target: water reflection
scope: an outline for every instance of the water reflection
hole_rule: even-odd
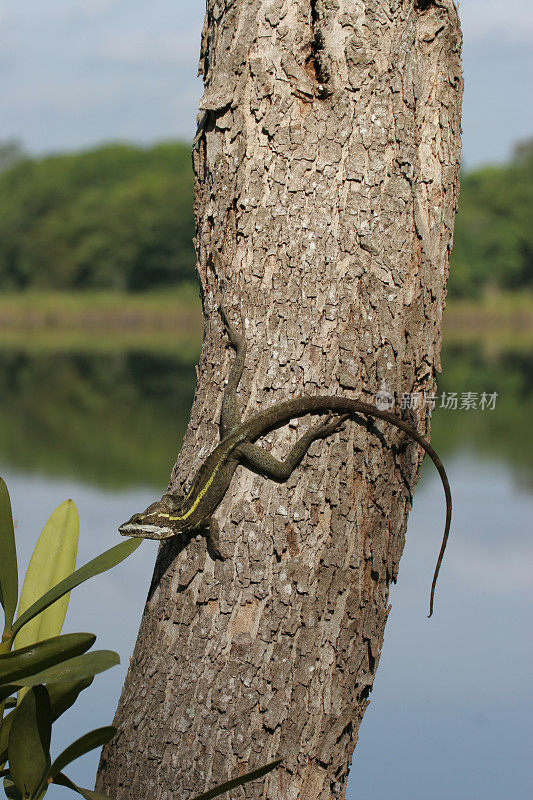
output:
[[[6,465],[50,476],[75,477],[97,486],[126,488],[139,484],[160,488],[165,485],[187,423],[194,390],[194,362],[199,351],[199,346],[181,357],[175,354],[136,351],[92,352],[86,348],[75,352],[28,352],[21,349],[0,350],[0,461]],[[529,423],[533,416],[533,352],[516,350],[486,352],[480,343],[452,344],[443,350],[444,372],[439,381],[439,392],[498,392],[495,411],[435,409],[432,436],[435,445],[447,458],[466,448],[484,458],[491,457],[506,462],[521,485],[533,487],[533,430]]]
[[[492,458],[505,463],[519,485],[533,489],[533,431],[531,425],[533,414],[533,349],[487,349],[480,341],[466,344],[452,344],[444,348],[442,358],[443,372],[439,380],[439,391],[450,392],[498,393],[495,410],[444,411],[437,408],[433,418],[432,441],[445,456],[467,449],[481,459]]]
[[[104,487],[126,487],[142,483],[160,487],[165,486],[186,426],[194,390],[194,369],[192,363],[183,363],[179,358],[138,352],[123,352],[115,354],[65,353],[35,354],[17,350],[0,352],[0,461],[7,466],[51,476],[66,476]]]
[[[436,613],[430,623],[425,619],[429,583],[441,530],[441,487],[429,464],[425,466],[426,479],[416,494],[397,586],[391,592],[392,609],[371,704],[364,718],[346,797],[398,798],[443,800],[475,796],[496,800],[508,790],[521,797],[531,796],[528,738],[531,703],[530,679],[531,641],[522,632],[528,628],[531,594],[531,549],[529,529],[532,511],[533,461],[530,423],[533,409],[533,354],[525,348],[488,349],[474,342],[445,347],[439,392],[499,392],[495,411],[434,411],[432,441],[445,457],[454,493],[454,527],[438,590]],[[118,540],[116,526],[136,508],[146,505],[165,484],[187,422],[194,389],[194,357],[150,350],[91,351],[87,345],[80,350],[31,353],[20,347],[0,350],[0,462],[13,499],[22,566],[26,564],[37,534],[51,510],[69,495],[78,503],[82,527],[80,564]],[[54,746],[59,750],[86,729],[110,722],[136,633],[158,545],[147,541],[134,556],[114,571],[72,593],[68,630],[96,630],[100,646],[120,650],[123,666],[104,674],[64,719]],[[70,775],[82,785],[92,785],[98,757],[94,752],[74,764]],[[101,487],[121,487],[130,491],[100,492]],[[505,692],[494,693],[505,674]],[[62,790],[52,789],[50,798],[59,798]]]

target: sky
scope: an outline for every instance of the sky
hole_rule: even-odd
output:
[[[185,0],[27,0],[0,0],[0,142],[15,136],[32,154],[82,149],[108,140],[126,140],[147,144],[163,139],[192,139],[202,82],[196,77],[204,8],[204,2]],[[530,88],[533,81],[533,3],[529,0],[461,0],[460,9],[464,38],[465,90],[463,116],[463,162],[466,168],[507,159],[515,143],[533,135],[533,105]]]

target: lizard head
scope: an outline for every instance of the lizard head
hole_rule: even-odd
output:
[[[183,528],[177,515],[175,505],[171,506],[165,496],[160,500],[150,505],[143,511],[135,514],[126,522],[119,526],[119,531],[122,535],[143,538],[161,540],[169,538],[180,532]]]

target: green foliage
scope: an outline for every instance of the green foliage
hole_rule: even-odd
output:
[[[16,139],[10,139],[1,143],[0,144],[0,173],[12,167],[27,157],[24,149],[21,143]]]
[[[124,542],[110,549],[79,569],[75,570],[79,525],[78,513],[72,500],[65,501],[55,510],[46,524],[34,550],[25,578],[19,604],[18,617],[13,621],[18,581],[16,555],[11,507],[7,489],[3,480],[0,484],[0,541],[9,554],[0,573],[0,591],[5,607],[5,627],[0,650],[0,763],[8,762],[8,769],[3,772],[5,794],[13,800],[41,800],[51,782],[76,758],[108,741],[115,734],[115,727],[106,727],[86,734],[71,745],[52,763],[50,755],[52,723],[72,705],[81,691],[89,686],[96,674],[118,663],[118,655],[111,651],[95,651],[88,653],[96,638],[93,634],[81,633],[59,635],[65,616],[70,591],[88,579],[115,566],[141,544],[141,539]],[[10,651],[17,636],[17,649]],[[5,714],[6,705],[14,709]],[[11,697],[18,692],[18,702]]]
[[[39,160],[26,158],[0,174],[0,288],[45,287],[59,289],[109,288],[136,291],[195,279],[193,245],[193,182],[189,146],[177,143],[168,143],[145,149],[127,145],[110,145],[82,153],[48,157]]]
[[[89,579],[108,570],[122,561],[133,552],[142,543],[142,539],[132,538],[113,547],[98,556],[59,582],[51,587],[16,619],[12,626],[12,635],[15,636],[21,628],[36,617],[44,612],[51,606],[56,604],[58,600],[70,593],[70,591]]]
[[[452,253],[449,291],[452,296],[476,297],[484,290],[496,288],[500,289],[533,288],[533,229],[531,222],[533,211],[533,139],[517,147],[510,164],[482,168],[462,175],[459,208],[455,225],[454,248]]]
[[[114,726],[106,726],[86,733],[70,745],[52,761],[50,754],[52,725],[75,701],[80,693],[90,685],[95,675],[120,662],[118,655],[111,651],[89,651],[96,638],[93,634],[77,633],[42,639],[43,634],[61,631],[67,607],[65,600],[72,589],[94,576],[108,570],[122,561],[142,543],[142,539],[130,539],[115,546],[77,570],[64,574],[75,566],[78,539],[79,521],[76,508],[71,500],[62,503],[47,522],[35,548],[24,582],[17,619],[12,622],[17,601],[18,574],[10,499],[5,483],[0,478],[0,543],[9,555],[0,571],[0,592],[5,608],[5,628],[0,649],[0,765],[9,767],[2,769],[5,794],[11,800],[41,800],[52,783],[64,786],[90,800],[109,800],[104,795],[78,786],[61,771],[75,760],[110,741],[116,732]],[[278,760],[230,781],[200,796],[195,800],[207,800],[266,774],[282,762]],[[20,629],[30,631],[26,645],[10,653],[15,637],[21,641]],[[6,707],[14,709],[5,715]],[[11,696],[18,692],[18,701]],[[64,542],[65,552],[60,551]]]
[[[76,759],[89,752],[105,744],[112,739],[117,730],[112,726],[106,726],[92,731],[82,736],[66,748],[54,761],[49,770],[48,777],[53,779],[69,764]]]
[[[83,680],[77,681],[52,682],[47,684],[47,690],[49,694],[51,703],[51,714],[52,722],[56,721],[59,717],[73,705],[80,693],[91,685],[93,678],[92,676]],[[10,730],[15,714],[16,708],[3,718],[2,724],[0,728],[0,763],[4,763],[7,758],[7,750]],[[14,699],[12,704],[5,703],[5,707],[16,706],[16,702]]]
[[[39,600],[49,588],[54,586],[74,571],[76,561],[79,533],[79,519],[76,507],[72,500],[67,500],[54,511],[45,525],[33,552],[26,574],[18,605],[19,616]],[[37,615],[24,628],[16,638],[14,646],[18,649],[60,634],[66,614],[70,595],[67,593],[44,611]]]
[[[452,413],[436,409],[432,421],[432,443],[442,456],[468,448],[473,449],[480,459],[492,460],[496,458],[504,460],[521,485],[533,487],[533,472],[531,468],[531,454],[533,447],[533,431],[531,425],[533,414],[533,348],[526,342],[523,350],[518,350],[514,345],[494,347],[486,346],[482,340],[466,344],[461,342],[445,345],[442,354],[443,372],[438,381],[439,392],[477,392],[479,397],[482,392],[497,393],[497,402],[494,411],[456,411]]]
[[[9,767],[12,780],[23,798],[38,797],[42,782],[50,766],[50,744],[52,727],[50,698],[44,685],[32,687],[19,704],[10,730],[8,748]]]
[[[104,795],[78,786],[70,779],[60,771],[53,780],[53,783],[69,788],[73,791],[77,792],[87,800],[109,800]]]
[[[112,289],[122,291],[141,291],[195,280],[194,263],[193,181],[189,146],[178,143],[165,143],[146,149],[124,144],[109,145],[86,152],[35,159],[27,158],[14,142],[0,145],[0,289]],[[456,221],[449,288],[451,296],[472,297],[489,288],[533,287],[533,234],[530,222],[533,208],[533,141],[518,145],[509,164],[481,168],[462,175],[459,210]]]
[[[38,666],[34,659],[32,663],[32,675],[13,679],[13,683],[0,686],[0,702],[24,687],[31,687],[40,684],[63,682],[79,683],[119,663],[119,656],[113,651],[102,650],[83,654],[60,662],[39,672],[33,672]]]
[[[11,639],[4,644],[4,651],[0,655],[0,686],[14,683],[22,679],[86,652],[93,645],[96,638],[92,633],[78,633],[68,634],[44,640],[9,653],[8,647],[12,645],[13,633]]]
[[[0,597],[5,616],[5,627],[4,634],[8,635],[17,604],[18,594],[18,574],[13,521],[10,500],[7,488],[4,481],[0,477],[0,550],[2,554],[0,561]]]

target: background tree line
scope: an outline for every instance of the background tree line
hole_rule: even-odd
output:
[[[0,288],[6,290],[41,288],[70,290],[103,289],[134,291],[159,288],[196,280],[194,265],[193,183],[189,144],[162,143],[148,149],[119,143],[80,153],[35,158],[27,157],[14,142],[5,142],[0,149]],[[474,298],[487,289],[533,289],[533,139],[516,147],[508,164],[479,168],[462,174],[460,205],[456,222],[449,295]]]
[[[148,149],[116,144],[84,152],[35,159],[22,157],[0,174],[0,289],[44,288],[69,290],[92,289],[108,289],[138,291],[195,279],[193,240],[193,181],[189,146],[178,143],[163,143]]]

